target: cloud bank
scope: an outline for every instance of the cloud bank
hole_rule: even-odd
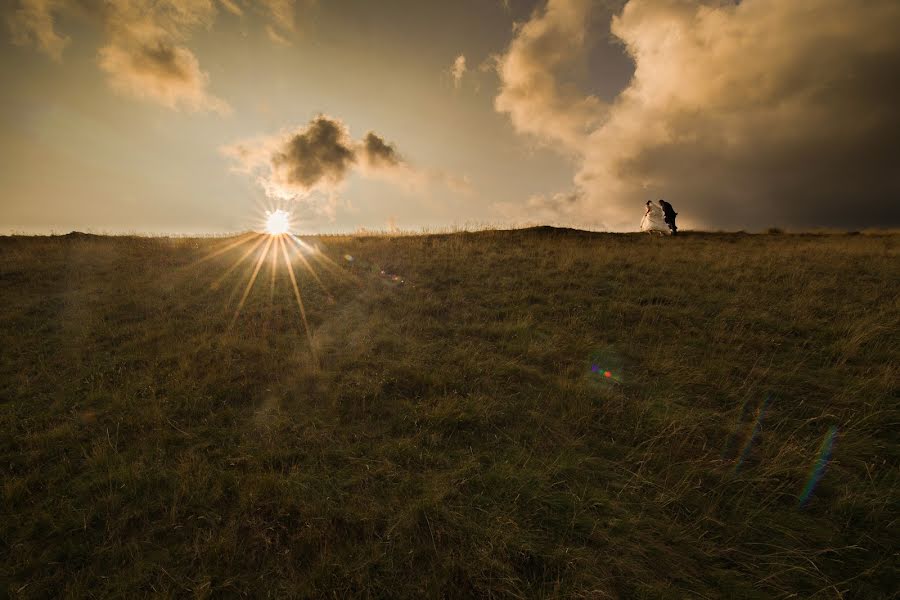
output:
[[[294,0],[221,0],[220,4],[209,0],[119,0],[113,3],[94,0],[67,1],[59,0],[15,0],[5,16],[13,44],[32,45],[59,62],[69,39],[56,31],[56,17],[63,13],[78,14],[100,24],[106,35],[106,42],[98,51],[98,65],[107,75],[110,86],[118,92],[170,108],[224,114],[231,112],[228,103],[209,92],[209,75],[200,68],[198,57],[185,45],[194,29],[211,27],[221,7],[232,15],[243,16],[245,7],[254,7],[271,21],[267,28],[269,36],[286,42],[284,35],[295,30]]]
[[[856,227],[877,221],[891,227],[900,224],[900,80],[894,75],[900,71],[900,3],[893,0],[745,0],[741,1],[629,0],[609,28],[636,64],[630,83],[608,107],[565,84],[566,67],[586,56],[590,6],[583,0],[552,0],[518,31],[499,63],[501,86],[494,107],[509,116],[514,127],[576,157],[579,167],[571,194],[529,200],[529,206],[548,211],[559,205],[559,220],[633,230],[646,199],[669,198],[689,226],[756,229],[771,225]]]

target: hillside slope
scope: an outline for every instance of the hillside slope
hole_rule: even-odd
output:
[[[0,577],[12,597],[68,595],[484,597],[765,598],[796,596],[888,598],[897,582],[898,396],[900,236],[694,234],[674,239],[544,229],[427,236],[303,238],[308,246],[262,238],[192,239],[73,237],[0,239],[0,467],[3,476],[0,539]],[[302,310],[283,260],[291,258]]]

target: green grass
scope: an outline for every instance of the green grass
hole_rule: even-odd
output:
[[[307,256],[323,285],[294,263],[316,354],[312,354],[284,264],[264,261],[243,310],[228,328],[261,248],[229,272],[249,243],[196,263],[231,240],[91,237],[0,238],[0,475],[0,582],[11,597],[268,596],[700,598],[889,598],[898,582],[898,342],[900,330],[900,235],[687,234],[675,239],[541,229],[448,235],[307,238],[323,252]],[[804,507],[798,501],[824,437],[832,425],[839,429],[825,474]]]

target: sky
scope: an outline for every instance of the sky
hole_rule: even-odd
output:
[[[191,234],[228,233],[258,228],[266,210],[286,208],[300,232],[411,231],[549,224],[610,231],[636,231],[647,200],[668,199],[679,213],[679,227],[733,230],[900,227],[900,2],[889,0],[477,0],[446,2],[409,0],[2,0],[0,63],[0,233],[63,233],[73,230],[107,233]]]

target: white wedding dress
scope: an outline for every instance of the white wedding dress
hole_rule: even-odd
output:
[[[643,217],[641,223],[640,228],[642,232],[656,232],[668,235],[671,231],[665,222],[663,213],[661,207],[651,204],[648,210]]]

